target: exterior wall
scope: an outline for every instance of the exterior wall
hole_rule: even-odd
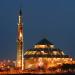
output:
[[[64,64],[69,63],[71,64],[72,62],[72,58],[29,58],[25,59],[25,69],[34,69],[40,67],[44,67],[48,69],[48,68],[52,67],[56,67],[56,66]]]

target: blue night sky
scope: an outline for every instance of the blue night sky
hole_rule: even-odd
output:
[[[70,56],[75,57],[75,0],[21,0],[21,5],[20,4],[20,0],[0,0],[0,59],[15,59],[16,57],[16,49],[17,29],[18,17],[19,7],[21,6],[23,11],[23,16],[24,32],[24,49],[31,48],[32,48],[32,46],[43,38],[45,37],[49,38],[47,39],[56,45],[55,46],[61,49],[66,53],[64,54],[69,54]]]

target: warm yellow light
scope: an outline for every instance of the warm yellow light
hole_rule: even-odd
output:
[[[43,62],[42,58],[39,58],[38,61],[38,66],[43,66]]]
[[[22,33],[20,31],[20,37],[22,37]]]
[[[21,22],[21,16],[19,16],[19,25]]]
[[[50,45],[51,48],[54,48],[54,45]]]
[[[47,48],[47,45],[35,45],[34,48]]]
[[[43,54],[48,54],[43,51],[40,52]]]
[[[20,67],[21,66],[20,63],[22,62],[18,61],[18,65],[16,65]]]
[[[59,53],[57,51],[53,51],[53,54],[56,55]]]
[[[65,55],[63,51],[61,52],[63,56],[64,55]]]
[[[31,68],[32,66],[32,64],[30,64],[30,66],[29,64],[27,68]]]

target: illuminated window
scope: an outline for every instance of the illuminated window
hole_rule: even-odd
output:
[[[61,52],[63,56],[64,55],[65,55],[63,51]]]
[[[36,52],[37,55],[40,55],[42,53],[40,52]]]
[[[24,55],[32,55],[36,53],[36,51],[26,51]]]
[[[40,52],[43,54],[48,54],[43,51]]]
[[[35,45],[34,48],[48,48],[48,46],[46,45]]]
[[[29,53],[29,51],[26,51],[24,55],[30,54]]]
[[[51,48],[54,48],[54,45],[50,45]]]
[[[38,66],[43,66],[44,65],[43,60],[44,59],[40,58],[38,60]]]
[[[22,33],[20,31],[20,37],[22,37]]]
[[[53,51],[54,56],[55,55],[60,54],[56,51]]]

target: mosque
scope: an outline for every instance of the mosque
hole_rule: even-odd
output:
[[[24,56],[25,64],[25,69],[34,69],[43,68],[48,69],[48,68],[60,66],[67,63],[67,64],[70,63],[68,64],[72,63],[72,58],[68,55],[66,55],[63,51],[63,50],[58,49],[60,48],[56,48],[54,44],[50,42],[45,38],[43,38],[43,39],[39,41],[39,42],[34,45],[32,49],[25,50]]]
[[[70,64],[74,63],[73,62],[72,56],[71,58],[70,56],[65,54],[66,53],[62,52],[64,51],[58,48],[52,43],[45,38],[44,38],[37,43],[30,49],[24,50],[24,43],[23,38],[24,40],[23,35],[23,27],[22,12],[20,8],[18,19],[18,25],[17,29],[18,27],[17,31],[18,29],[17,34],[17,54],[16,63],[16,67],[23,70],[26,69],[34,69],[43,68],[48,69],[52,67],[55,67],[60,66],[67,63]]]

